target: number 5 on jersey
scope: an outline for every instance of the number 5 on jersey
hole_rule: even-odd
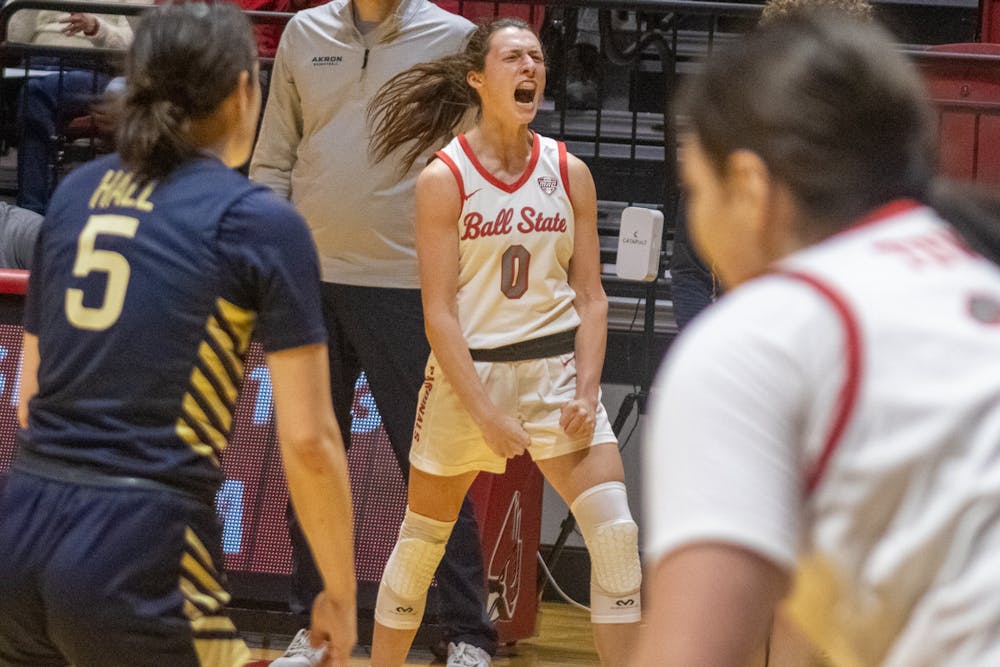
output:
[[[97,307],[84,306],[84,293],[82,289],[70,288],[66,291],[65,307],[68,321],[78,328],[98,331],[107,329],[116,322],[122,311],[130,275],[130,266],[127,259],[118,252],[94,248],[98,235],[105,234],[132,239],[135,235],[140,221],[133,217],[111,214],[97,214],[90,217],[79,237],[76,259],[72,271],[73,277],[84,278],[94,271],[108,274],[102,304]]]

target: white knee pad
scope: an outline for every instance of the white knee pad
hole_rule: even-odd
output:
[[[424,611],[428,589],[445,550],[445,546],[456,522],[444,522],[414,513],[407,508],[399,533],[397,541],[383,572],[375,609],[375,620],[386,627],[403,630],[411,630],[419,627]]]
[[[641,585],[641,566],[638,551],[638,529],[630,514],[625,487],[622,482],[607,482],[587,489],[574,500],[571,509],[581,529],[592,562],[591,589],[591,618],[593,623],[620,623],[639,622],[641,615],[641,603],[639,593]]]

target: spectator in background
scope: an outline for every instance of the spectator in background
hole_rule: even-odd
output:
[[[867,22],[873,20],[873,6],[866,0],[768,0],[762,12],[759,24],[763,26],[776,19],[788,16],[804,9],[811,10],[825,10],[838,12],[858,20]]]
[[[54,183],[52,178],[53,146],[52,138],[62,124],[75,117],[86,114],[103,92],[111,77],[108,73],[68,67],[58,57],[34,57],[28,63],[32,69],[51,69],[53,74],[30,77],[25,83],[18,106],[22,129],[17,168],[18,184],[17,205],[44,214]],[[126,49],[132,41],[132,28],[125,16],[24,9],[15,13],[9,18],[8,41],[35,45],[80,48]],[[150,0],[109,0],[139,4],[151,4]]]
[[[262,58],[273,58],[276,52],[284,26],[280,24],[253,22],[254,32],[258,47],[258,55]],[[282,12],[290,12],[295,11],[288,0],[238,0],[237,4],[244,10],[253,11]]]
[[[670,261],[671,293],[674,317],[679,330],[683,330],[698,314],[713,302],[718,295],[718,283],[711,271],[703,262],[690,242],[688,235],[685,197],[680,195],[675,222],[673,248]]]
[[[244,10],[286,13],[293,13],[309,7],[315,7],[323,4],[329,0],[236,0],[237,4]],[[258,53],[261,58],[274,58],[284,29],[284,23],[274,23],[254,22],[254,31],[258,46]]]
[[[356,381],[364,371],[401,470],[408,477],[408,457],[419,391],[430,346],[425,335],[414,240],[414,188],[417,175],[433,150],[406,167],[396,155],[375,165],[368,154],[369,134],[365,112],[370,99],[386,81],[413,64],[457,52],[473,29],[472,23],[422,0],[383,2],[376,0],[334,0],[328,4],[299,12],[287,25],[277,51],[261,130],[250,168],[251,178],[292,201],[308,222],[321,257],[323,308],[328,330],[334,407],[343,433],[351,432],[351,411]],[[438,618],[445,631],[449,665],[488,665],[496,648],[496,633],[486,614],[482,555],[473,507],[466,501],[437,576],[441,602]],[[307,548],[292,516],[290,529],[293,546],[292,610],[304,613],[320,586]],[[311,664],[316,659],[302,631],[274,667]]]
[[[38,213],[12,205],[6,202],[0,202],[0,268],[9,269],[30,269],[41,224],[44,218]]]

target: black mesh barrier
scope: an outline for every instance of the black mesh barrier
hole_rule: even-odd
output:
[[[287,575],[291,569],[291,549],[285,522],[288,494],[275,432],[270,378],[260,346],[253,344],[247,357],[245,378],[238,401],[231,441],[222,458],[226,479],[217,497],[217,509],[223,522],[223,544],[228,572]],[[357,383],[348,460],[354,502],[356,541],[356,573],[359,581],[378,582],[393,543],[384,537],[396,534],[405,509],[406,497],[405,485],[366,380],[363,375]]]
[[[20,375],[20,366],[22,331],[20,326],[9,324],[0,324],[0,471],[8,469],[12,461],[15,447],[15,435],[17,430],[16,409],[18,398],[18,387]]]

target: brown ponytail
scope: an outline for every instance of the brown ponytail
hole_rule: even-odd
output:
[[[253,72],[258,54],[249,21],[236,6],[225,3],[213,4],[189,3],[163,6],[148,11],[137,26],[133,43],[126,58],[126,90],[121,104],[117,137],[118,150],[125,164],[143,180],[162,178],[186,161],[198,155],[198,149],[188,131],[188,120],[209,116],[236,87],[241,72]]]

